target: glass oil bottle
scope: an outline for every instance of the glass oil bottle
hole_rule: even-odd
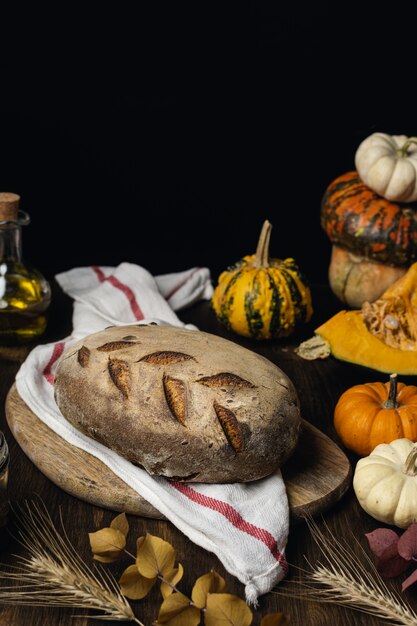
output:
[[[43,276],[36,270],[24,264],[22,256],[22,249],[21,228],[30,222],[29,215],[19,209],[20,198],[17,194],[9,193],[0,193],[0,345],[15,345],[27,342],[35,339],[43,333],[46,327],[46,317],[45,313],[50,303],[50,286]]]

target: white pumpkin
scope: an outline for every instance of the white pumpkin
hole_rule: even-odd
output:
[[[404,202],[413,202],[417,200],[417,137],[408,137],[404,135],[391,135],[380,133],[374,133],[365,139],[360,145],[356,152],[355,159],[355,165],[361,179],[367,186],[378,194],[391,201]]]
[[[417,454],[417,445],[407,439],[398,439],[388,444],[381,444],[376,447],[369,456],[358,461],[355,471],[353,482],[354,490],[361,506],[366,512],[377,520],[403,528],[407,528],[411,523],[417,521],[417,470],[416,466]]]

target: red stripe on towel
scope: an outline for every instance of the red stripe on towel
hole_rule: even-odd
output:
[[[50,359],[43,371],[43,375],[50,384],[54,384],[54,376],[52,373],[52,367],[62,354],[64,350],[65,344],[64,342],[59,342],[54,345],[52,354]]]
[[[198,272],[200,268],[198,267],[197,267],[182,281],[177,285],[169,292],[165,298],[168,300],[188,282],[196,272]]]
[[[99,281],[102,282],[108,281],[112,286],[118,289],[125,295],[129,302],[131,309],[136,320],[140,320],[144,319],[144,315],[137,301],[133,292],[130,287],[120,281],[114,276],[106,277],[104,273],[99,266],[91,266],[93,270],[96,274]]]
[[[282,567],[285,572],[288,570],[288,565],[284,556],[279,550],[275,539],[271,533],[264,529],[260,528],[249,522],[243,519],[241,515],[228,503],[204,495],[198,492],[186,484],[175,481],[170,481],[170,484],[178,491],[192,501],[200,505],[215,511],[224,516],[233,526],[264,543]]]
[[[91,267],[96,274],[98,279],[100,282],[104,282],[106,279],[106,277],[104,273],[100,267],[93,265],[95,266],[91,266]]]

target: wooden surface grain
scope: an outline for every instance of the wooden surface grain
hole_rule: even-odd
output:
[[[204,330],[225,336],[261,353],[281,367],[295,383],[300,397],[302,414],[336,442],[332,420],[334,407],[341,393],[351,385],[384,379],[378,373],[331,359],[313,362],[300,361],[293,351],[294,346],[312,334],[312,330],[340,307],[327,288],[318,287],[313,290],[315,315],[310,325],[290,340],[258,343],[229,334],[215,319],[207,303],[201,303],[179,314],[184,321],[192,322]],[[11,455],[9,493],[12,502],[21,503],[26,499],[41,497],[50,511],[52,518],[58,523],[60,510],[70,538],[81,555],[91,564],[87,533],[109,524],[114,514],[100,507],[89,504],[69,495],[55,485],[38,470],[23,452],[8,429],[4,412],[5,398],[12,384],[22,356],[22,349],[13,359],[13,350],[8,350],[4,359],[0,348],[0,427],[6,435]],[[178,558],[184,566],[185,575],[178,587],[186,593],[190,593],[194,580],[214,567],[226,580],[228,591],[243,596],[243,586],[225,570],[214,555],[193,544],[172,525],[166,521],[129,516],[131,530],[128,545],[133,551],[135,537],[148,532],[168,540],[176,547]],[[290,616],[293,624],[354,626],[359,625],[376,626],[387,622],[333,605],[322,605],[303,601],[292,592],[289,598],[272,592],[262,597],[253,622],[254,626],[259,625],[261,617],[269,612],[282,611]],[[369,532],[381,525],[361,510],[350,486],[345,496],[317,521],[323,529],[323,520],[335,535],[348,541],[352,551],[366,567],[360,546],[367,548],[364,533]],[[14,606],[0,606],[0,626],[91,626],[110,623],[89,619],[87,615],[73,618],[73,614],[81,612],[46,607],[33,609]],[[307,561],[314,564],[321,556],[305,523],[301,523],[291,527],[287,551],[290,572],[286,582],[281,583],[279,588],[283,593],[300,575],[298,568],[307,568]],[[56,340],[67,335],[71,325],[71,302],[54,286],[50,322],[44,341]],[[144,600],[133,603],[134,609],[143,623],[148,626],[156,619],[160,598],[155,590]],[[24,549],[4,531],[0,531],[0,560],[2,564],[13,564],[13,554],[24,554]],[[411,588],[403,597],[417,610],[416,592]],[[116,576],[130,563],[110,567]],[[399,590],[400,581],[388,581],[388,587]],[[11,515],[8,528],[13,532],[14,520]],[[348,455],[354,467],[358,459],[353,455]],[[402,379],[409,383],[413,379]]]

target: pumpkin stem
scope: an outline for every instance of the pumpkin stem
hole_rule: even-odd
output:
[[[408,150],[411,144],[417,144],[417,137],[411,137],[407,139],[407,140],[403,145],[402,147],[397,149],[397,155],[400,157],[404,157],[408,156]]]
[[[272,228],[272,224],[267,220],[265,220],[262,228],[255,256],[254,267],[259,268],[269,268],[269,251],[270,237]]]
[[[399,404],[396,399],[397,397],[397,375],[398,374],[394,373],[390,375],[390,385],[388,398],[386,402],[384,402],[383,407],[387,409],[394,409],[398,408]]]
[[[404,464],[403,468],[403,472],[408,475],[415,476],[417,473],[416,463],[417,455],[417,445],[414,445],[407,457]]]

